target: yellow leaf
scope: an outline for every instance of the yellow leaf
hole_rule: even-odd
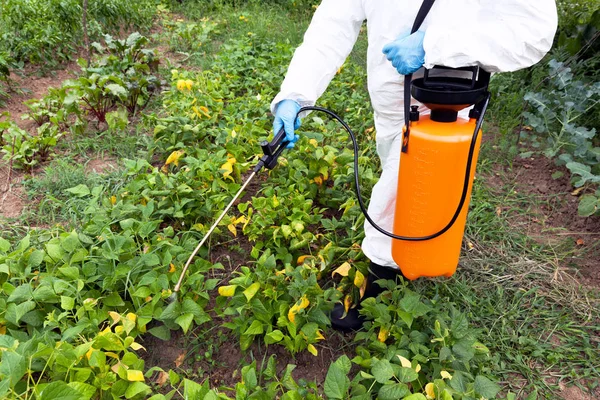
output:
[[[322,334],[320,330],[317,330],[316,334],[316,338],[319,340],[324,340],[325,338]]]
[[[132,382],[135,381],[139,381],[143,382],[144,381],[144,377],[142,371],[136,370],[127,370],[127,380]]]
[[[318,177],[315,177],[313,181],[315,181],[313,182],[319,185],[319,186],[322,185],[323,181],[321,177],[320,176],[316,176]]]
[[[115,324],[119,322],[121,318],[120,314],[116,313],[118,312],[111,311],[110,310],[109,315],[112,319],[113,320],[113,324]]]
[[[233,181],[233,179],[230,175],[233,171],[233,166],[236,162],[236,158],[228,158],[228,160],[219,168],[226,171],[223,173],[223,177],[229,179]]]
[[[344,262],[342,265],[335,269],[332,273],[332,276],[333,278],[336,273],[344,277],[346,277],[351,267],[351,266],[348,262]]]
[[[427,399],[435,399],[434,384],[432,383],[428,383],[425,387],[425,391]]]
[[[141,349],[146,350],[141,344],[135,342],[131,342],[133,343],[129,346],[134,350],[136,350],[136,351]]]
[[[186,85],[185,80],[178,80],[176,84],[177,89],[181,91],[185,90]]]
[[[421,365],[419,364],[417,364],[417,367],[416,365],[415,370],[417,373],[421,371]]]
[[[440,373],[440,374],[443,380],[444,379],[452,379],[452,375],[448,372],[444,370],[443,369]]]
[[[365,278],[363,274],[358,270],[356,270],[354,281],[355,282],[353,282],[356,287],[361,288],[365,282]],[[362,292],[361,294],[361,299],[362,297]]]
[[[129,312],[126,316],[127,319],[133,322],[136,322],[137,316],[136,314]]]
[[[153,297],[152,296],[148,296],[145,298],[145,302],[149,302],[152,301]]]
[[[229,285],[227,286],[222,286],[218,288],[218,292],[220,296],[227,297],[232,297],[235,293],[235,291],[237,287],[237,285]]]
[[[318,354],[318,350],[311,344],[310,343],[307,347],[307,349],[312,355],[317,356]]]
[[[346,296],[344,300],[344,307],[346,314],[350,308],[350,307],[352,304],[352,299],[350,295],[346,295]]]
[[[105,352],[104,354],[107,356],[117,360],[119,359],[119,357],[116,353],[112,352]]]
[[[170,154],[165,163],[165,166],[171,164],[175,164],[173,165],[178,166],[179,162],[179,160],[184,153],[184,150],[176,150],[178,151],[174,151]]]
[[[288,318],[293,324],[295,321],[295,315],[300,311],[306,308],[310,303],[310,302],[306,296],[305,294],[304,296],[293,305],[288,312]]]
[[[275,275],[278,276],[285,275],[285,269],[281,269],[283,270],[277,271],[276,270]]]
[[[318,148],[318,142],[317,140],[313,138],[314,139],[310,139],[309,142],[312,145],[316,148],[317,146]]]
[[[247,221],[244,215],[240,216],[239,218],[235,219],[233,223],[236,225],[240,223],[246,223]]]
[[[381,327],[378,336],[378,340],[382,343],[384,343],[387,339],[389,335],[389,330],[384,327]]]
[[[250,301],[256,294],[259,290],[260,288],[260,284],[261,283],[255,282],[246,289],[243,293],[244,295],[247,299],[247,301]]]
[[[228,230],[235,236],[237,236],[237,232],[236,228],[234,224],[229,224],[228,226]]]
[[[209,112],[208,108],[204,106],[200,106],[199,109],[199,110],[204,113],[203,114],[210,118]]]
[[[115,195],[114,195],[110,197],[110,201],[112,205],[115,205],[117,200]]]
[[[94,350],[93,348],[90,348],[86,354],[87,355],[85,355],[88,360],[90,359],[92,354]]]
[[[412,365],[410,361],[406,358],[400,355],[398,355],[398,357],[401,363],[402,367],[408,368],[412,368]]]
[[[124,327],[122,326],[116,326],[115,328],[115,332],[116,334],[120,334],[124,331]]]
[[[176,269],[173,263],[170,263],[170,267],[168,272],[171,273],[175,272],[176,270]]]
[[[192,89],[194,82],[191,80],[186,80],[185,82],[185,86],[188,91]]]
[[[297,265],[299,265],[303,264],[306,258],[311,256],[309,255],[303,255],[299,257],[298,257],[297,261]]]

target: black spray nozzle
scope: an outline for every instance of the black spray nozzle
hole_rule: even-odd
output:
[[[279,157],[283,151],[287,146],[289,142],[286,138],[285,130],[282,128],[275,136],[271,142],[266,141],[262,141],[260,144],[264,154],[263,156],[253,171],[258,172],[262,167],[266,167],[268,169],[273,169],[277,165],[277,161]]]

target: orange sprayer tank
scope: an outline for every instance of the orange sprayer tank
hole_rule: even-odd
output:
[[[458,119],[452,123],[432,121],[429,115],[423,115],[418,122],[411,122],[409,151],[401,154],[393,233],[401,236],[419,237],[429,235],[444,228],[454,215],[462,193],[469,150],[476,123],[475,119]],[[413,279],[420,277],[451,276],[457,268],[465,226],[472,186],[482,133],[478,136],[474,154],[467,198],[457,219],[450,229],[437,238],[424,241],[412,241],[392,240],[392,256],[406,278]]]
[[[430,70],[425,70],[423,78],[413,80],[405,79],[405,118],[409,131],[405,131],[399,171],[393,233],[404,238],[404,240],[392,239],[392,255],[405,277],[412,280],[421,277],[451,276],[457,269],[481,139],[481,131],[474,137],[476,131],[481,125],[489,99],[488,86],[490,74],[477,67],[456,68],[434,67],[431,71],[439,76],[430,76]],[[409,87],[413,97],[432,111],[428,114],[420,115],[416,107],[412,107],[412,113],[408,111]],[[458,111],[475,104],[474,108],[469,114],[472,118],[466,119],[458,116]],[[464,203],[460,206],[464,194]]]

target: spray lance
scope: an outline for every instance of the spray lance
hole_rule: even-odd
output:
[[[476,67],[453,69],[436,67],[430,71],[426,69],[424,77],[410,82],[405,91],[411,90],[413,96],[432,111],[422,117],[415,105],[408,109],[410,102],[405,102],[406,125],[403,130],[403,139],[398,180],[398,188],[393,233],[377,225],[369,215],[360,191],[358,154],[359,150],[355,134],[347,123],[333,111],[317,106],[306,106],[301,108],[298,114],[310,111],[325,113],[340,123],[349,135],[353,145],[354,189],[360,208],[366,219],[375,229],[392,239],[392,255],[405,277],[412,280],[422,276],[449,276],[456,272],[471,190],[481,139],[480,131],[490,98],[487,88],[490,74]],[[271,142],[261,141],[263,155],[250,175],[189,257],[169,300],[176,299],[186,272],[194,257],[247,186],[263,168],[273,169],[288,144],[284,130],[280,129]],[[473,73],[470,79],[448,76],[448,72]],[[473,105],[468,119],[458,117],[458,111]],[[431,71],[444,69],[444,76],[430,76]]]

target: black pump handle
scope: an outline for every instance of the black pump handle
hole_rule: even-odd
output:
[[[277,161],[282,152],[283,152],[289,143],[289,142],[286,138],[286,134],[284,128],[281,128],[279,131],[270,142],[265,140],[260,143],[260,145],[263,151],[263,156],[257,165],[254,170],[257,172],[263,167],[266,167],[268,169],[273,169],[277,165]]]

